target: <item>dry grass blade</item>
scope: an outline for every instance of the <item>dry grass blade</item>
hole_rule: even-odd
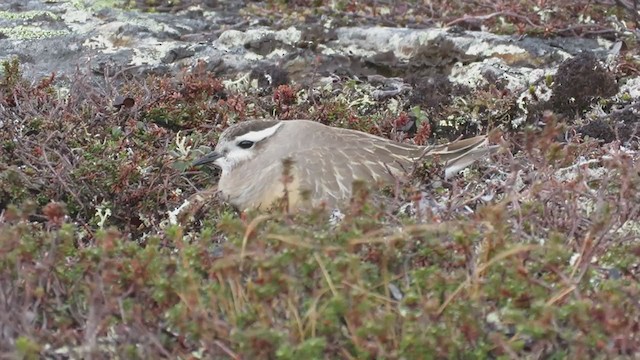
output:
[[[245,257],[245,253],[247,244],[250,237],[256,229],[259,224],[272,218],[272,215],[259,215],[250,222],[245,231],[242,242],[240,256],[240,269],[242,272],[243,266],[243,262]]]
[[[291,314],[293,314],[297,327],[299,338],[301,341],[305,339],[304,332],[304,327],[300,318],[300,316],[296,307],[290,297],[288,298],[287,299],[287,305]]]
[[[330,290],[322,289],[318,294],[314,296],[313,300],[310,305],[309,308],[305,314],[305,320],[308,320],[307,324],[310,328],[309,330],[312,337],[316,337],[317,333],[318,317],[319,317],[318,306],[322,297]]]
[[[561,300],[576,289],[576,285],[572,285],[558,292],[549,299],[545,304],[546,306],[550,306]]]
[[[400,302],[392,299],[388,297],[383,296],[374,292],[369,291],[366,289],[356,285],[343,281],[342,284],[347,286],[370,297],[378,300],[382,303],[387,304],[399,304]]]
[[[592,237],[591,232],[587,232],[584,239],[583,239],[581,248],[577,258],[574,263],[571,272],[570,277],[572,280],[575,276],[577,271],[585,260],[585,256],[590,247],[592,243]],[[586,263],[588,264],[588,260]]]
[[[531,251],[541,247],[541,245],[533,244],[523,245],[516,246],[508,250],[504,251],[500,253],[484,264],[478,267],[474,273],[477,277],[481,274],[494,264],[509,257],[525,252]]]
[[[267,236],[267,239],[279,241],[296,247],[300,247],[308,249],[314,249],[314,246],[302,240],[301,238],[293,236],[288,236],[275,234],[271,234]]]
[[[318,254],[319,253],[314,253],[314,257],[321,269],[324,277],[333,295],[337,297],[338,293],[325,266],[323,262],[320,258]]]
[[[540,245],[524,245],[522,246],[517,246],[511,249],[505,251],[497,255],[489,261],[476,268],[473,274],[471,275],[455,289],[451,296],[450,294],[436,312],[439,317],[455,297],[468,285],[473,281],[474,281],[491,266],[498,262],[507,258],[521,253],[530,251],[540,247]]]
[[[261,260],[264,254],[262,254],[255,252],[245,252],[243,257],[239,254],[232,254],[226,255],[222,258],[216,260],[213,264],[211,268],[212,271],[220,271],[226,269],[238,267],[240,266],[244,257],[249,257],[257,261]]]
[[[240,360],[242,358],[237,354],[235,353],[219,340],[214,340],[215,345],[219,348],[226,354],[231,358],[236,360]]]
[[[440,234],[447,233],[456,228],[457,225],[460,225],[460,222],[444,222],[446,223],[410,225],[404,227],[399,231],[390,235],[384,234],[389,231],[386,229],[376,230],[368,233],[362,237],[350,240],[349,244],[353,246],[363,244],[388,243],[405,239],[409,236],[417,234],[427,234],[425,233]]]

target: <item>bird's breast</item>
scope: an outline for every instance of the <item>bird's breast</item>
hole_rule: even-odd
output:
[[[282,165],[270,164],[270,166],[260,168],[252,167],[239,167],[227,173],[222,174],[219,181],[218,188],[224,200],[241,210],[260,208],[266,208],[270,206],[285,194],[285,185],[282,172]],[[287,184],[288,191],[292,191],[297,183],[295,184],[291,183]]]

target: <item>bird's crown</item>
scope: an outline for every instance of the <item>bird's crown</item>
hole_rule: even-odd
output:
[[[248,136],[252,138],[257,138],[266,135],[273,135],[268,129],[273,128],[282,122],[275,120],[250,120],[248,121],[240,122],[233,125],[226,129],[220,136],[220,140],[232,141],[244,137]]]

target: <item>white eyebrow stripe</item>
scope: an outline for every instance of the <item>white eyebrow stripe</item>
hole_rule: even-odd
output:
[[[273,135],[284,123],[280,122],[275,125],[271,127],[258,131],[251,131],[243,135],[239,136],[235,139],[236,143],[242,141],[248,141],[257,142],[269,137]]]

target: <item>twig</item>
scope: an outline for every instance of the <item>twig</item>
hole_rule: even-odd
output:
[[[495,12],[490,14],[485,15],[473,16],[466,15],[462,17],[449,22],[444,26],[449,27],[455,25],[459,23],[471,20],[476,20],[485,21],[497,16],[505,16],[517,18],[526,22],[530,25],[536,28],[540,28],[541,26],[534,23],[527,17],[523,15],[518,14],[511,12],[504,11]]]

